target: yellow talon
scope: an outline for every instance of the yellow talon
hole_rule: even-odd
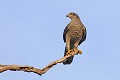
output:
[[[79,52],[77,53],[82,54],[82,51],[80,50],[77,51]]]
[[[73,51],[69,49],[66,54],[68,55],[69,54]]]
[[[74,49],[81,55],[82,53],[82,51],[77,48]]]

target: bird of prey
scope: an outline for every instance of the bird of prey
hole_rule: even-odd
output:
[[[87,32],[85,27],[82,23],[79,17],[76,13],[72,12],[66,15],[67,18],[68,16],[71,20],[71,21],[66,27],[64,30],[63,35],[63,39],[66,44],[65,49],[64,56],[66,56],[68,52],[69,53],[71,52],[69,51],[76,49],[74,50],[78,49],[77,50],[79,49],[77,48],[79,44],[80,45],[84,40],[85,42],[86,36],[86,34]],[[71,57],[64,61],[63,63],[64,65],[69,64],[73,61],[73,57],[75,56],[71,56]]]

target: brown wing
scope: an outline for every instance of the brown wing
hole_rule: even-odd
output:
[[[68,32],[70,25],[69,27],[69,23],[64,30],[63,35],[63,39],[65,43],[66,41],[66,33]]]
[[[86,39],[87,32],[85,26],[83,24],[83,35],[81,41],[80,39],[79,46],[83,41],[87,40]]]

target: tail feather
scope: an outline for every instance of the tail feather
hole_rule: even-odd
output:
[[[64,65],[69,64],[71,64],[73,60],[73,57],[75,56],[71,56],[71,57],[64,61],[63,63]],[[66,47],[65,48],[64,56],[66,56],[66,54],[68,51]]]

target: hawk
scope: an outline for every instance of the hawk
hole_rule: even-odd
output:
[[[66,15],[67,18],[68,16],[71,20],[71,21],[66,27],[64,30],[63,35],[63,39],[66,44],[65,49],[64,56],[68,54],[66,53],[70,53],[71,50],[77,49],[78,50],[77,46],[78,48],[78,44],[79,46],[84,40],[85,42],[86,36],[86,34],[87,32],[85,27],[82,23],[79,17],[76,13],[72,12]],[[73,57],[75,56],[71,56],[71,57],[64,61],[63,63],[64,65],[69,64],[73,61]]]

